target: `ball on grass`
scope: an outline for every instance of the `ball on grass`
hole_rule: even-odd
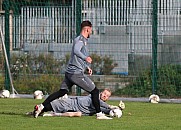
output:
[[[151,96],[150,94],[149,101],[149,102],[153,103],[157,103],[161,100],[160,99],[158,95],[152,94]]]
[[[34,99],[42,99],[43,97],[44,96],[42,91],[40,90],[36,90],[34,93]]]
[[[122,115],[122,111],[119,109],[114,109],[112,110],[111,110],[109,114],[111,115],[109,116],[120,118]]]
[[[9,90],[2,90],[0,93],[0,97],[3,98],[9,98],[10,97],[10,93]]]

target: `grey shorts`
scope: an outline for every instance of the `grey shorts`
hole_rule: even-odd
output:
[[[60,89],[67,89],[67,90],[73,86],[74,85],[76,85],[84,90],[88,92],[90,92],[95,89],[95,85],[90,78],[87,77],[84,73],[76,74],[71,74],[66,72],[65,74],[65,78],[62,83]]]

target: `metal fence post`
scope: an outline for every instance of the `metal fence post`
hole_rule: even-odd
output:
[[[157,17],[158,9],[158,2],[157,0],[153,0],[153,4],[152,2],[153,6],[152,21],[152,92],[153,94],[156,93],[157,87],[157,52],[158,38],[157,33],[158,23],[157,25],[158,21],[158,15]]]
[[[9,0],[5,0],[4,2],[5,14],[5,42],[7,55],[8,61],[10,58],[10,44],[9,29],[9,10],[10,12],[9,8],[10,10]],[[5,66],[5,89],[10,90],[10,77],[8,73],[8,68],[6,63]]]
[[[81,4],[81,0],[76,0],[76,35],[79,35],[80,31],[81,17],[81,11],[82,10],[81,6],[82,8]],[[81,94],[81,88],[78,86],[76,87],[77,91],[78,92],[76,92],[79,97]]]

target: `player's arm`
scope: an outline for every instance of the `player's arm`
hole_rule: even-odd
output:
[[[109,114],[111,110],[110,108],[101,107],[101,111],[106,114]]]
[[[102,112],[106,114],[110,114],[109,113],[111,109],[109,106],[111,106],[105,102],[101,100],[100,99],[100,104],[101,108],[100,106]]]
[[[81,51],[81,50],[84,45],[85,44],[81,41],[77,41],[79,42],[75,43],[74,48],[74,54],[81,58],[82,59],[88,62],[89,63],[93,62],[92,61],[91,57],[84,55]]]
[[[84,55],[81,51],[81,50],[84,45],[85,44],[81,41],[77,41],[79,42],[75,43],[74,48],[74,54],[81,58],[81,59],[86,60],[87,56]]]
[[[121,100],[118,106],[110,105],[108,106],[112,109],[119,109],[124,110],[125,108],[125,103],[122,101]]]

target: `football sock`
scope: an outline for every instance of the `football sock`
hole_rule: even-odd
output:
[[[68,93],[68,90],[64,89],[60,89],[59,91],[53,93],[47,97],[47,98],[42,104],[45,106],[51,102],[52,101],[58,98],[63,96]]]
[[[100,106],[99,95],[99,91],[96,87],[92,92],[91,90],[91,94],[92,102],[96,110],[96,114],[97,113],[101,112]]]

